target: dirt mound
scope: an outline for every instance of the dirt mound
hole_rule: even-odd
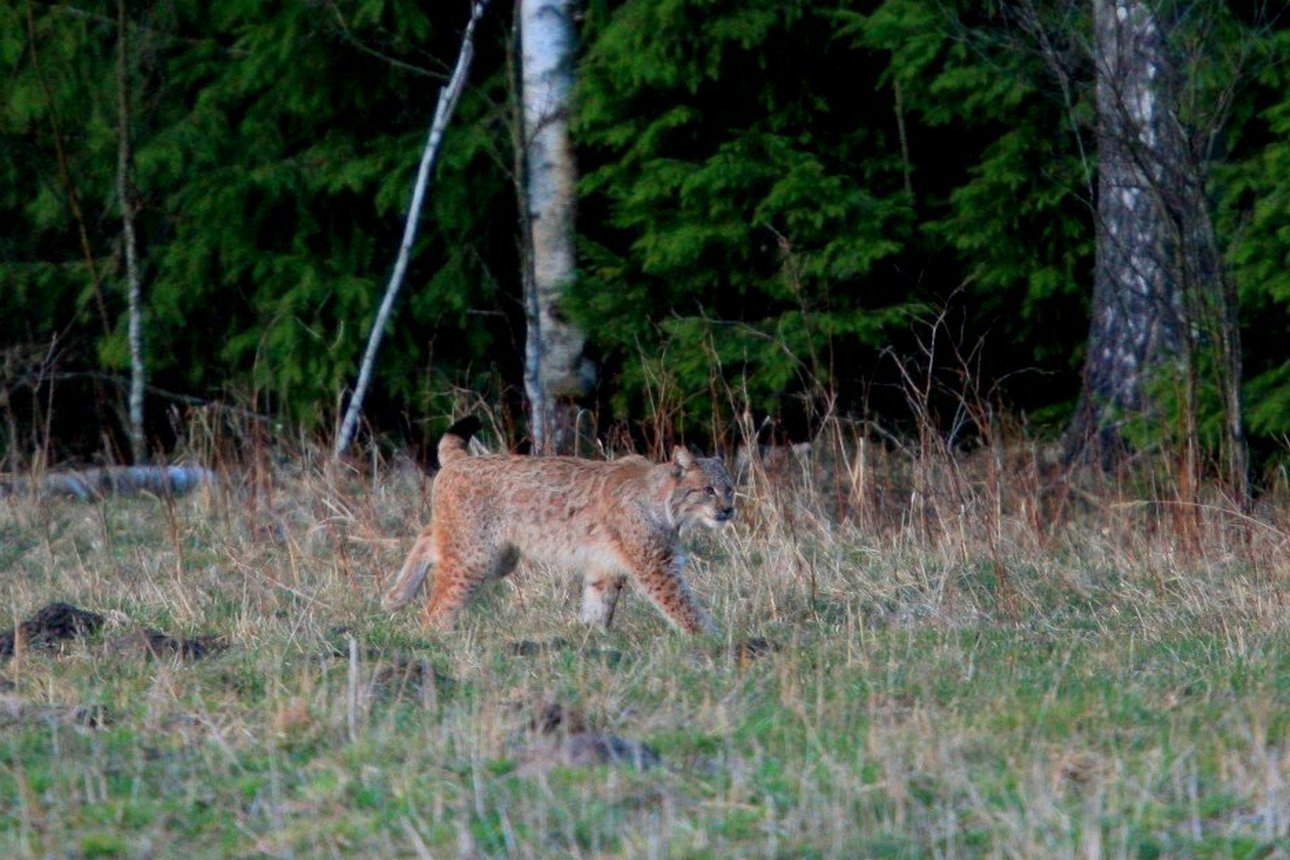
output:
[[[517,657],[534,657],[577,649],[581,656],[604,660],[607,665],[616,666],[624,659],[623,652],[613,649],[581,646],[565,638],[557,637],[546,641],[522,640],[509,643],[507,649],[509,655]]]
[[[105,625],[105,615],[61,602],[53,602],[42,608],[15,628],[0,634],[0,658],[11,658],[19,644],[26,650],[50,650],[65,642],[94,634]],[[107,651],[115,656],[172,657],[188,660],[196,660],[221,652],[229,646],[221,636],[201,636],[187,639],[172,637],[158,630],[146,627],[110,638],[106,644]]]
[[[0,634],[0,658],[12,657],[19,642],[27,649],[45,649],[55,647],[58,643],[94,633],[104,624],[105,619],[103,615],[60,602],[53,602],[42,608],[15,628]]]
[[[780,652],[782,648],[777,642],[761,637],[754,637],[738,641],[733,648],[733,655],[738,668],[741,672],[758,660]]]
[[[143,628],[111,638],[106,644],[107,651],[117,656],[129,657],[136,656],[152,659],[167,658],[177,658],[183,660],[197,660],[222,652],[228,648],[227,642],[221,636],[202,636],[184,639],[173,637],[153,628]]]
[[[586,767],[604,765],[620,765],[644,770],[660,765],[660,754],[647,743],[596,730],[581,709],[554,702],[539,702],[529,706],[517,702],[513,707],[519,712],[530,711],[524,729],[515,740],[519,765],[517,773],[530,775],[558,767]]]

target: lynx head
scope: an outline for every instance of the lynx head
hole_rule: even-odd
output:
[[[709,527],[718,527],[730,521],[734,514],[734,488],[730,475],[719,458],[696,458],[685,448],[678,446],[674,451],[673,461],[669,467],[674,483],[670,499],[670,505],[676,525],[686,525],[697,522]]]

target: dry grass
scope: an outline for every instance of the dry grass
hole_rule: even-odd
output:
[[[107,629],[55,652],[20,648],[0,677],[0,852],[7,856],[608,856],[1286,856],[1290,849],[1290,551],[1290,503],[1282,499],[1244,516],[1218,501],[1194,513],[1184,546],[1173,507],[1114,486],[1071,489],[1023,446],[957,460],[944,451],[895,452],[834,424],[810,452],[754,463],[743,490],[740,525],[720,535],[694,535],[692,583],[727,633],[717,642],[673,635],[640,596],[626,595],[611,633],[587,632],[576,624],[577,582],[563,573],[524,566],[509,580],[491,586],[451,636],[424,636],[412,610],[388,619],[376,607],[381,585],[428,514],[425,479],[409,464],[373,462],[330,471],[307,446],[261,453],[254,469],[225,469],[220,491],[171,502],[140,498],[97,504],[0,500],[0,591],[13,623],[55,599],[108,614]],[[231,647],[204,660],[154,659],[109,648],[115,634],[139,625],[181,636],[221,634]],[[647,745],[658,765],[581,764],[566,745],[575,732]]]

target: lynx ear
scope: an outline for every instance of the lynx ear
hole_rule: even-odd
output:
[[[675,446],[673,453],[673,462],[677,468],[677,475],[693,467],[694,463],[693,455],[683,446]]]

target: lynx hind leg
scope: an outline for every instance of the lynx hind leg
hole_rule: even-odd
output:
[[[580,619],[583,623],[602,626],[607,630],[611,626],[617,601],[626,582],[626,576],[621,574],[589,573],[584,583],[583,600]]]
[[[514,546],[503,546],[489,555],[444,550],[439,559],[429,599],[422,613],[422,621],[428,628],[441,630],[448,628],[481,585],[490,579],[505,577],[513,569],[521,556]]]
[[[643,559],[633,566],[634,577],[646,595],[674,627],[691,634],[714,634],[719,631],[713,620],[699,605],[681,573],[683,562],[675,557],[665,556]]]
[[[382,596],[381,605],[384,610],[391,611],[397,610],[412,600],[420,589],[431,566],[437,564],[437,553],[431,528],[425,528],[419,536],[394,581]]]

